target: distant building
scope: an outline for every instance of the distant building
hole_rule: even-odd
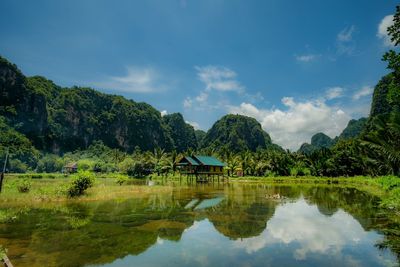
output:
[[[216,158],[211,156],[202,156],[197,155],[193,156],[187,156],[181,159],[177,165],[178,169],[181,174],[185,174],[198,176],[207,175],[223,175],[223,169],[226,164],[220,161]]]
[[[77,163],[73,162],[75,163],[70,163],[66,165],[63,167],[63,171],[61,172],[66,173],[76,173],[78,169]]]

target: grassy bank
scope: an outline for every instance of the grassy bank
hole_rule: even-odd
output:
[[[37,205],[43,203],[56,202],[66,202],[89,201],[104,200],[135,197],[156,193],[170,192],[173,187],[160,185],[150,186],[140,186],[139,184],[145,181],[134,179],[121,175],[98,175],[95,180],[93,187],[89,188],[82,196],[72,198],[68,196],[67,191],[71,184],[72,180],[71,176],[65,176],[61,174],[11,174],[5,176],[3,189],[0,195],[0,206],[31,205]],[[29,190],[26,192],[20,192],[20,185],[29,181]],[[122,179],[122,185],[119,183]]]
[[[5,178],[3,187],[3,191],[0,196],[0,206],[21,205],[32,205],[40,203],[71,201],[84,201],[105,200],[123,198],[139,197],[145,194],[150,194],[168,192],[172,191],[172,186],[171,182],[180,180],[179,176],[159,177],[155,176],[151,177],[153,181],[159,182],[152,186],[141,186],[140,183],[144,184],[145,180],[132,179],[120,174],[101,174],[97,175],[93,187],[90,188],[81,196],[73,198],[68,197],[67,190],[71,183],[71,177],[60,174],[8,174]],[[400,178],[394,176],[374,177],[361,176],[357,177],[339,177],[335,178],[306,176],[306,177],[237,177],[228,179],[230,182],[241,183],[263,183],[285,185],[294,185],[299,184],[318,185],[341,186],[354,187],[360,190],[365,191],[380,198],[382,207],[400,212]],[[27,182],[29,183],[29,190],[21,193],[20,186]],[[186,182],[185,177],[181,181]]]

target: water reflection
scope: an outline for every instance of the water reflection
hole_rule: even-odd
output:
[[[290,187],[255,184],[231,184],[226,186],[177,187],[171,192],[125,200],[87,203],[35,209],[21,213],[14,219],[0,223],[0,243],[8,249],[10,258],[16,266],[79,266],[94,265],[117,266],[329,266],[389,266],[396,263],[395,255],[389,250],[379,249],[375,245],[383,240],[384,236],[376,231],[383,225],[387,225],[389,219],[378,211],[376,199],[355,189],[334,187]],[[267,199],[266,195],[279,194],[286,197],[284,201]],[[391,227],[399,227],[391,222]]]

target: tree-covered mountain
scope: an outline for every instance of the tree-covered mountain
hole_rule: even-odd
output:
[[[367,118],[361,118],[357,120],[354,119],[350,120],[347,126],[346,127],[339,136],[338,139],[341,140],[345,140],[347,139],[359,137],[366,125],[368,120]]]
[[[298,151],[302,153],[309,154],[317,150],[324,148],[328,148],[332,147],[335,143],[335,140],[323,133],[316,133],[318,134],[313,135],[311,139],[311,144],[307,143],[302,144],[299,150]]]
[[[198,146],[201,147],[202,145],[203,140],[206,135],[206,132],[202,130],[195,130],[195,134]]]
[[[196,149],[198,145],[196,137],[194,128],[190,124],[186,123],[183,117],[180,113],[174,113],[167,115],[163,116],[162,118],[164,122],[168,128],[169,133],[173,141],[174,147],[177,152],[187,151],[189,148]]]
[[[94,141],[99,140],[109,147],[121,149],[125,151],[132,151],[136,146],[144,150],[152,150],[158,146],[171,151],[174,147],[174,143],[167,125],[163,122],[160,112],[145,103],[138,103],[118,96],[101,93],[92,89],[79,87],[63,88],[56,85],[51,81],[39,76],[28,78],[21,73],[16,66],[1,57],[0,62],[0,92],[2,96],[0,106],[0,115],[5,117],[8,124],[29,138],[38,149],[58,153],[79,149],[85,149]]]
[[[234,152],[249,150],[254,152],[258,149],[264,149],[272,146],[271,138],[261,127],[260,123],[253,118],[241,115],[234,115],[230,114],[223,117],[215,123],[205,136],[202,143],[202,147],[207,147],[219,149],[224,148]]]

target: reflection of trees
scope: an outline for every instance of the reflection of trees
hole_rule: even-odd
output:
[[[36,209],[20,216],[18,221],[0,227],[0,236],[5,237],[1,240],[3,245],[9,249],[10,256],[16,266],[22,265],[27,266],[83,266],[89,264],[102,264],[112,262],[127,255],[137,255],[143,252],[156,243],[158,237],[174,241],[180,240],[183,231],[193,223],[194,215],[185,211],[182,207],[184,203],[171,200],[170,196],[161,200],[160,196],[141,199],[137,199],[120,202],[87,203],[79,205],[70,205],[54,209]],[[19,258],[18,255],[25,255]]]
[[[329,216],[334,214],[339,209],[343,209],[354,217],[366,231],[376,227],[376,225],[381,219],[377,214],[378,199],[366,193],[360,191],[354,188],[330,187],[311,187],[303,191],[309,203],[316,204],[321,214]]]
[[[225,188],[226,199],[217,206],[212,209],[207,210],[206,215],[220,233],[232,239],[244,238],[248,237],[257,236],[263,232],[266,227],[268,220],[273,216],[277,202],[268,200],[266,197],[266,192],[270,189],[262,185],[245,185],[239,186],[236,185]]]
[[[375,229],[384,231],[387,240],[380,245],[390,246],[395,251],[399,251],[399,235],[384,229],[397,229],[398,225],[388,221],[386,215],[378,212],[377,199],[355,189],[335,187],[314,186],[271,186],[260,184],[237,184],[233,183],[223,187],[202,186],[195,189],[187,187],[177,188],[171,192],[129,200],[60,205],[55,208],[32,209],[19,213],[18,218],[10,223],[0,224],[0,241],[3,246],[9,249],[9,253],[15,265],[36,266],[82,266],[90,264],[102,264],[112,262],[127,255],[138,255],[156,243],[158,238],[174,241],[179,241],[184,230],[192,225],[194,221],[208,218],[218,232],[232,239],[254,237],[260,235],[265,229],[269,220],[273,217],[276,208],[280,201],[270,200],[265,196],[277,194],[290,199],[297,199],[302,196],[311,204],[316,204],[323,215],[330,216],[339,209],[343,209],[359,221],[365,230]],[[224,195],[224,199],[213,206],[202,209],[184,209],[194,198],[200,200],[217,198]]]
[[[231,203],[228,201],[224,201],[215,209],[207,212],[207,216],[217,230],[224,235],[232,239],[245,238],[255,236],[257,236],[263,232],[266,227],[268,221],[273,215],[275,210],[276,202],[266,201],[263,203],[252,203],[248,205],[244,205],[239,203]]]

